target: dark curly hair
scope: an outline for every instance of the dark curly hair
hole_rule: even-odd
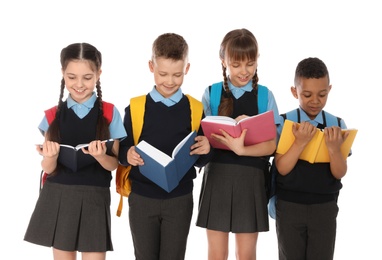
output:
[[[317,79],[322,78],[327,76],[329,82],[330,82],[329,73],[327,68],[324,62],[318,58],[314,57],[310,57],[300,61],[297,66],[295,72],[295,76],[294,81],[295,85],[297,85],[300,78],[304,78],[308,79],[313,78]]]

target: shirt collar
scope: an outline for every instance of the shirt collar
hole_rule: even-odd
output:
[[[80,104],[78,103],[74,100],[73,99],[69,93],[69,95],[67,99],[67,106],[68,108],[72,108],[74,106],[78,105],[82,105],[90,109],[94,107],[94,104],[97,98],[96,94],[94,91],[92,95],[88,100],[87,99],[84,103]]]
[[[152,99],[156,102],[161,102],[168,106],[170,106],[176,104],[180,101],[182,97],[182,93],[181,88],[178,89],[176,93],[174,93],[171,97],[167,98],[163,97],[157,90],[155,86],[154,86],[150,93],[149,93]]]
[[[230,80],[228,80],[228,85],[231,92],[236,99],[237,99],[242,96],[245,92],[251,92],[253,88],[252,85],[252,81],[249,81],[245,86],[241,87],[237,87],[232,84]]]
[[[311,123],[316,126],[319,124],[324,124],[322,115],[323,111],[320,112],[314,119],[310,119],[309,117],[304,110],[300,107],[299,106],[300,114],[300,122],[302,122],[306,121]]]

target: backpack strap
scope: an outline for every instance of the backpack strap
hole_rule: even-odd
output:
[[[335,121],[340,128],[341,126],[341,121],[342,119],[340,117],[334,116],[322,110],[323,124],[321,127],[322,128],[327,126],[328,125],[330,126],[335,125]],[[300,123],[301,120],[300,111],[298,108],[295,110],[293,110],[287,113],[281,114],[279,115],[281,116],[285,119],[284,120],[288,118],[293,121],[296,122]]]
[[[57,106],[55,106],[49,109],[44,111],[46,117],[49,125],[51,124],[51,123],[54,119],[56,114],[57,108]]]
[[[142,95],[130,99],[130,110],[132,125],[133,136],[134,140],[134,144],[137,145],[141,134],[144,122],[144,116],[146,99],[146,95]],[[191,122],[192,130],[198,131],[203,112],[203,107],[202,103],[191,96],[187,94],[189,100],[191,112]],[[120,194],[120,199],[117,211],[117,216],[121,216],[123,205],[123,196],[124,195]],[[126,167],[120,165],[117,167]],[[131,166],[126,166],[129,167]]]
[[[259,114],[263,113],[267,111],[268,99],[268,88],[264,86],[258,84],[258,100],[257,98],[258,106],[258,112]]]
[[[113,104],[108,102],[102,101],[103,103],[103,114],[106,119],[109,125],[111,123],[113,118],[114,106]]]
[[[191,112],[191,123],[192,131],[198,131],[202,117],[203,113],[203,104],[198,100],[192,97],[191,95],[187,94],[186,95],[189,100]]]
[[[144,115],[146,99],[146,95],[142,95],[140,96],[134,97],[130,99],[130,111],[132,126],[134,145],[138,144],[141,133],[143,127]],[[117,183],[121,180],[118,178],[123,177],[127,179],[125,181],[129,181],[127,178],[129,173],[131,169],[131,165],[127,166],[123,166],[119,164],[116,173],[116,177],[117,193],[119,188],[124,189],[117,185],[123,185],[123,183]],[[123,205],[123,198],[124,194],[120,191],[120,199],[117,211],[117,216],[121,216]]]
[[[136,145],[138,142],[143,126],[145,102],[146,102],[146,95],[135,97],[130,99],[130,111],[132,122],[133,130],[134,144]],[[188,94],[186,94],[190,102],[192,131],[196,131],[199,129],[200,123],[202,116],[203,111],[203,107],[202,103]]]
[[[300,123],[301,119],[300,121],[300,112],[298,108],[296,109],[283,114],[279,114],[284,118],[284,122],[286,118],[287,119],[288,119],[294,122],[296,122]]]
[[[132,125],[133,135],[134,141],[134,145],[138,144],[139,139],[143,127],[144,115],[146,99],[146,95],[142,95],[130,99],[130,110]]]
[[[218,115],[218,109],[220,104],[223,82],[219,82],[211,85],[210,94],[210,100],[211,114],[214,115]],[[258,109],[258,114],[263,113],[267,111],[268,99],[268,88],[262,85],[258,84],[258,93],[257,97]]]
[[[286,113],[281,114],[279,115],[282,116],[285,122],[286,118]]]
[[[109,124],[112,122],[113,116],[114,105],[113,104],[108,102],[102,101],[103,103],[103,110],[104,116]],[[49,125],[51,124],[51,123],[55,118],[56,113],[57,109],[57,106],[56,106],[44,111]]]
[[[109,124],[111,123],[113,118],[114,106],[112,103],[107,103],[109,102],[102,101],[103,103],[103,110],[104,116]],[[50,125],[55,118],[57,109],[57,106],[55,106],[48,109],[44,111],[44,112],[48,122],[48,125]],[[47,178],[47,173],[46,173],[42,171],[41,173],[40,180],[40,189],[39,189],[41,192],[42,187],[45,182]]]
[[[210,94],[210,100],[211,114],[215,116],[216,115],[218,115],[218,108],[220,104],[221,99],[222,87],[223,82],[219,82],[211,85]]]
[[[325,126],[332,126],[336,124],[336,122],[338,126],[341,127],[341,120],[342,120],[341,118],[330,114],[324,111],[323,110],[323,114],[324,122]]]

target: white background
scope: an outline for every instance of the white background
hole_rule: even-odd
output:
[[[359,128],[353,148],[353,154],[348,160],[348,173],[343,179],[343,188],[340,194],[336,250],[335,259],[376,259],[380,256],[381,212],[379,187],[382,174],[378,162],[381,144],[379,131],[373,121],[380,121],[381,53],[382,42],[380,38],[382,21],[376,1],[200,1],[80,1],[22,1],[1,1],[0,6],[0,69],[2,129],[3,139],[1,161],[2,170],[1,205],[1,250],[8,259],[51,259],[51,249],[24,242],[23,237],[38,195],[40,159],[33,145],[43,140],[36,128],[43,116],[43,110],[57,104],[61,79],[59,57],[62,48],[74,42],[88,42],[96,46],[103,54],[103,72],[101,79],[104,100],[113,102],[123,114],[131,96],[148,93],[153,85],[153,77],[148,68],[152,42],[160,34],[171,31],[180,34],[189,42],[191,67],[182,87],[184,93],[189,93],[200,99],[205,88],[210,84],[223,79],[218,54],[220,42],[227,31],[244,27],[251,30],[257,38],[260,46],[259,73],[260,83],[269,87],[275,95],[281,113],[297,107],[298,103],[292,96],[289,89],[293,83],[294,69],[300,60],[309,56],[321,58],[328,67],[333,87],[325,110],[344,118],[349,128]],[[107,259],[134,259],[134,254],[129,229],[127,199],[121,218],[115,216],[119,199],[112,180],[112,231],[114,251],[107,254]],[[194,226],[202,174],[195,179],[194,202],[195,206],[187,250],[187,259],[207,259],[207,243],[205,230]],[[258,243],[258,259],[277,259],[277,243],[274,223],[271,219],[269,232],[260,233]],[[230,259],[234,259],[234,236],[230,235]]]

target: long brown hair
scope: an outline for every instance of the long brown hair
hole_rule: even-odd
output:
[[[249,60],[257,60],[258,56],[258,44],[256,39],[254,35],[248,30],[243,28],[244,29],[239,29],[233,30],[227,33],[223,39],[220,48],[219,55],[221,60],[225,60],[226,54],[230,60],[238,61]],[[223,86],[224,92],[219,106],[218,115],[231,116],[233,112],[233,103],[232,94],[228,86],[228,77],[226,73],[226,69],[222,62],[223,78]],[[258,76],[256,71],[252,79],[252,86],[255,90],[256,95],[257,91]]]
[[[102,61],[102,55],[95,47],[90,44],[86,43],[73,43],[62,49],[60,56],[62,70],[66,69],[70,61],[77,60],[84,60],[88,61],[93,71],[98,71],[101,69]],[[65,82],[63,77],[61,80],[59,100],[58,103],[55,118],[50,125],[46,134],[46,139],[51,141],[60,142],[59,120],[62,107],[64,103],[62,99],[64,94],[65,86]],[[107,121],[103,115],[102,99],[102,95],[100,79],[96,83],[97,97],[98,102],[99,100],[99,109],[100,111],[97,122],[96,138],[99,140],[109,139],[110,134]]]

